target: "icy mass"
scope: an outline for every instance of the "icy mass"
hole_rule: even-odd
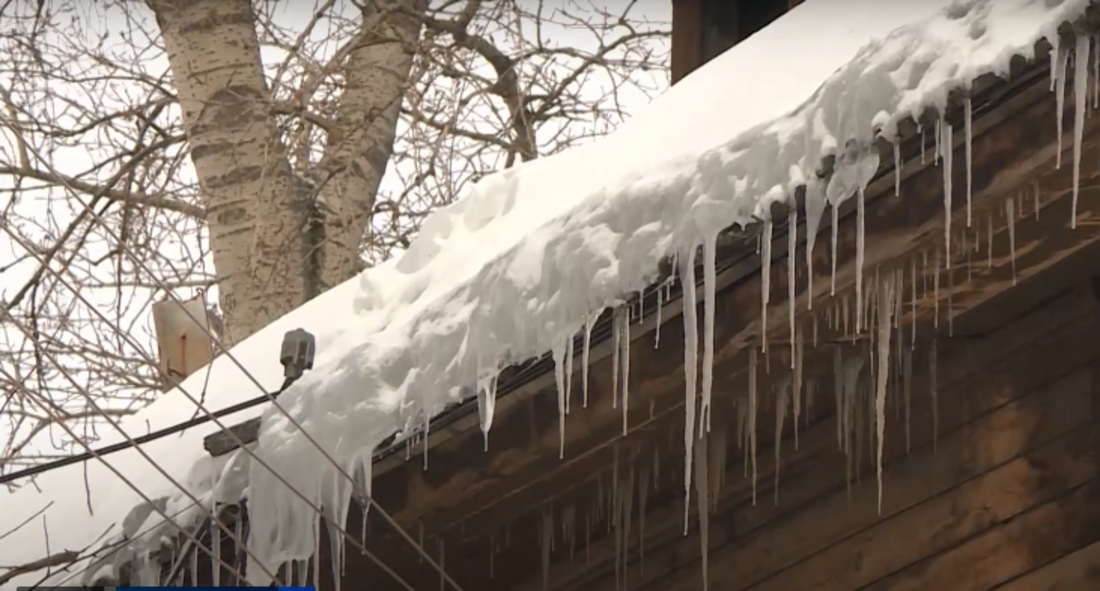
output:
[[[256,449],[212,459],[201,440],[221,427],[210,424],[96,461],[49,472],[16,490],[0,490],[0,533],[18,530],[0,540],[0,563],[18,566],[49,554],[41,525],[17,527],[38,512],[50,525],[49,549],[118,548],[53,575],[49,584],[79,584],[131,562],[140,578],[162,541],[203,520],[212,504],[249,500],[248,581],[265,585],[280,564],[309,559],[315,552],[319,506],[331,522],[342,525],[356,488],[369,490],[372,449],[388,435],[413,433],[450,403],[475,395],[489,446],[498,375],[502,367],[550,352],[555,360],[563,448],[567,422],[566,374],[575,368],[587,375],[587,348],[574,350],[572,336],[589,334],[596,316],[654,282],[660,260],[675,257],[687,300],[696,299],[696,262],[702,262],[702,323],[693,305],[684,310],[687,426],[683,453],[690,460],[699,430],[706,428],[711,405],[716,236],[730,226],[762,225],[765,274],[770,264],[771,205],[792,203],[795,188],[807,186],[804,212],[811,243],[824,213],[848,199],[859,198],[880,167],[875,139],[894,140],[897,124],[932,109],[944,111],[949,93],[965,88],[983,74],[1006,75],[1013,56],[1034,59],[1035,42],[1045,38],[1053,45],[1051,89],[1062,102],[1070,54],[1076,81],[1088,80],[1091,38],[1059,43],[1057,26],[1081,18],[1090,0],[810,0],[688,77],[612,135],[589,145],[486,177],[452,205],[432,213],[407,253],[359,275],[282,318],[214,361],[204,403],[215,410],[276,389],[282,377],[278,352],[283,333],[300,326],[317,336],[316,367],[272,404],[229,417],[232,424],[263,414],[262,428]],[[207,373],[202,371],[117,427],[134,436],[191,418]],[[628,372],[629,329],[616,322],[622,370]],[[815,174],[823,157],[837,155],[835,172],[824,186]],[[935,130],[942,145],[950,147],[952,135],[970,133],[943,123]],[[863,234],[858,240],[856,298],[862,297]],[[42,572],[15,578],[7,586],[37,583]],[[157,501],[159,510],[133,511],[147,500]],[[877,326],[889,325],[889,307],[883,306]],[[878,295],[892,300],[897,287],[886,285]],[[686,461],[685,494],[690,490],[692,462]],[[332,535],[337,555],[342,555],[343,536]],[[116,431],[104,437],[103,444],[125,439]],[[624,383],[619,405],[630,404]],[[950,233],[943,245],[950,261]]]

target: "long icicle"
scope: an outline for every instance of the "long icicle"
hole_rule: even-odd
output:
[[[968,97],[964,101],[965,137],[966,181],[966,200],[967,228],[971,227],[972,221],[971,203],[972,203],[972,100]]]
[[[591,336],[592,330],[599,316],[598,312],[590,315],[586,318],[585,324],[584,347],[582,356],[583,404],[584,409],[588,407],[589,395],[589,374],[590,366]]]
[[[865,192],[862,186],[858,189],[857,214],[856,265],[856,278],[855,282],[856,300],[856,323],[855,334],[861,334],[863,326],[863,271],[865,256]]]
[[[685,455],[684,492],[685,496],[684,515],[684,534],[687,535],[689,526],[689,514],[692,479],[692,465],[695,427],[697,386],[698,323],[697,316],[695,278],[695,269],[696,247],[689,247],[686,257],[681,257],[682,262],[683,308],[685,348],[685,412],[684,451]]]
[[[697,496],[697,514],[699,521],[700,544],[702,573],[702,590],[707,591],[709,580],[709,517],[710,513],[708,495],[710,486],[709,479],[719,475],[709,474],[708,457],[709,437],[703,437],[700,442],[694,450],[693,459],[696,464],[695,485]]]
[[[704,329],[701,405],[699,416],[700,432],[700,438],[704,431],[704,423],[706,433],[710,431],[711,402],[713,385],[715,310],[716,270],[716,251],[717,234],[705,238],[704,245]]]
[[[788,251],[787,255],[788,278],[788,303],[787,301],[789,331],[791,339],[790,345],[791,355],[791,368],[794,369],[795,337],[795,320],[796,312],[795,308],[796,292],[796,262],[797,240],[798,211],[797,204],[792,201],[788,229]]]
[[[947,270],[952,269],[951,254],[952,197],[953,141],[953,134],[951,125],[941,118],[942,136],[941,140],[943,163],[944,220],[945,228],[944,232],[945,244],[944,260]]]
[[[1015,201],[1010,197],[1005,200],[1005,214],[1008,227],[1012,276],[1012,283],[1014,287],[1017,281],[1016,268],[1015,241],[1015,223],[1016,219],[1015,212]]]
[[[877,451],[876,460],[876,470],[878,489],[878,511],[881,516],[882,509],[882,463],[884,444],[886,399],[890,357],[891,317],[894,307],[886,303],[895,301],[896,275],[887,273],[880,286],[879,304],[877,309],[878,313],[878,333],[876,341],[877,348],[876,355],[877,366],[875,399],[874,404],[875,411]]]
[[[765,221],[762,238],[761,269],[761,351],[767,354],[767,308],[770,301],[770,284],[772,243],[773,223],[770,221]]]
[[[831,275],[830,296],[836,296],[836,283],[837,263],[838,257],[837,253],[838,237],[839,211],[839,203],[833,203],[831,210],[832,217],[831,222]]]
[[[555,378],[557,390],[558,400],[559,432],[559,459],[563,459],[564,455],[566,420],[565,403],[566,393],[564,364],[565,348],[564,343],[553,346],[552,354],[555,371]]]
[[[1057,140],[1056,163],[1056,168],[1060,169],[1062,156],[1065,91],[1066,75],[1069,53],[1068,48],[1062,48],[1059,43],[1052,51],[1052,59],[1056,60],[1055,67],[1052,71],[1056,95]]]
[[[1085,108],[1087,101],[1089,66],[1090,38],[1084,34],[1079,34],[1076,41],[1074,86],[1075,92],[1074,147],[1074,160],[1071,229],[1075,229],[1077,224],[1077,213],[1080,184],[1081,154],[1082,156],[1085,116]]]
[[[622,401],[621,405],[622,417],[623,435],[625,436],[628,432],[629,391],[630,349],[630,325],[629,308],[623,307],[621,310],[621,320],[618,324],[621,332],[619,340],[620,348]]]

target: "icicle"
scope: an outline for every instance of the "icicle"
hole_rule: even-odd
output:
[[[488,452],[489,446],[489,436],[495,412],[495,384],[497,377],[488,371],[481,369],[477,385],[477,399],[480,423],[480,428],[483,434],[484,450]]]
[[[628,432],[629,390],[630,350],[630,332],[629,309],[623,308],[620,322],[618,323],[621,333],[618,340],[621,348],[620,356],[622,376],[621,380],[622,394],[622,415],[623,435],[625,436]]]
[[[774,504],[778,507],[779,493],[779,484],[781,461],[781,446],[782,434],[786,416],[790,393],[791,385],[791,379],[788,377],[780,381],[775,391],[776,407],[774,442],[775,469],[774,478]]]
[[[1087,100],[1090,41],[1089,36],[1082,34],[1078,34],[1076,43],[1074,88],[1075,92],[1074,147],[1074,162],[1071,229],[1076,229],[1077,208],[1080,184],[1081,154],[1082,154],[1085,117],[1085,107]]]
[[[902,165],[901,158],[901,153],[900,138],[897,138],[893,143],[893,152],[895,175],[895,196],[900,198],[901,178]]]
[[[947,298],[947,308],[948,334],[949,338],[953,338],[953,329],[954,311],[953,306],[954,284],[954,270],[950,268],[947,272],[948,281]]]
[[[752,502],[755,507],[756,501],[757,459],[756,451],[757,447],[756,420],[757,412],[757,366],[758,362],[756,348],[750,348],[749,355],[749,369],[748,417],[749,425],[748,431],[749,443],[747,452],[751,458],[752,482]]]
[[[1068,50],[1057,45],[1052,52],[1052,59],[1056,59],[1055,67],[1052,71],[1054,78],[1056,98],[1057,138],[1056,167],[1060,170],[1062,154],[1062,143],[1064,112],[1066,73],[1067,65],[1069,54]]]
[[[944,123],[943,117],[941,113],[941,118],[937,123],[934,131],[935,139],[934,137],[935,143],[934,158],[933,163],[938,166],[942,152],[942,131]]]
[[[940,270],[940,251],[936,249],[935,254],[933,285],[934,297],[934,328],[938,330],[939,324],[939,300]]]
[[[564,370],[565,376],[565,413],[569,414],[570,410],[573,378],[573,363],[575,354],[574,345],[574,339],[572,333],[566,341],[565,360],[565,366]]]
[[[430,421],[432,414],[425,409],[423,416],[424,421],[422,431],[422,438],[421,436],[422,444],[423,470],[427,472],[428,466],[429,432],[430,430]]]
[[[564,454],[566,419],[566,387],[565,383],[566,379],[564,365],[565,348],[564,343],[559,343],[554,346],[552,350],[552,356],[554,364],[555,378],[557,390],[558,400],[559,432],[559,459],[564,459]]]
[[[838,253],[837,255],[838,237],[839,213],[839,203],[833,203],[831,213],[832,213],[831,236],[831,277],[830,296],[835,296],[836,292],[836,280]]]
[[[703,438],[694,451],[694,460],[696,464],[695,477],[695,485],[697,497],[702,571],[702,591],[707,591],[709,579],[709,502],[708,498],[709,488],[708,477],[710,477],[707,458],[708,454],[708,438]]]
[[[966,97],[964,104],[965,133],[966,183],[967,228],[971,227],[972,219],[971,205],[972,201],[972,104],[971,99]]]
[[[945,241],[945,257],[946,269],[951,270],[951,251],[952,199],[953,139],[952,126],[942,119],[941,123],[943,130],[943,178],[945,229],[944,233]]]
[[[704,328],[702,372],[701,405],[699,415],[699,432],[701,437],[704,431],[709,432],[711,423],[711,403],[713,383],[714,357],[714,332],[716,300],[715,296],[716,284],[716,245],[717,235],[711,235],[704,240]]]
[[[925,130],[918,124],[919,131],[921,136],[921,162],[922,166],[926,164],[926,153],[927,149],[926,134]]]
[[[583,407],[587,409],[589,398],[589,372],[590,368],[591,336],[592,330],[599,316],[598,312],[590,315],[586,318],[585,324],[584,349],[582,356],[582,375]]]
[[[1015,239],[1015,203],[1013,199],[1009,198],[1005,200],[1005,213],[1007,221],[1010,246],[1010,253],[1012,272],[1012,283],[1014,287],[1017,281],[1016,274]]]
[[[761,309],[761,351],[767,353],[767,307],[770,300],[771,249],[773,225],[771,221],[765,221],[762,238],[763,246],[762,250],[761,279],[762,290]]]
[[[221,562],[222,531],[218,524],[217,517],[211,520],[211,539],[210,544],[213,557],[211,561],[212,575],[212,586],[216,587],[221,586],[221,573],[222,569]]]
[[[619,387],[619,382],[621,374],[621,337],[622,333],[619,324],[621,321],[618,309],[613,309],[612,316],[613,349],[612,354],[612,409],[618,409]]]
[[[911,281],[910,279],[911,295],[911,316],[912,316],[910,333],[911,339],[910,348],[915,350],[916,344],[917,322],[917,297],[916,260],[912,257],[910,267]]]
[[[656,320],[654,350],[659,349],[660,339],[660,335],[662,320],[662,312],[664,304],[664,291],[663,286],[659,286],[657,290],[657,301]]]
[[[814,290],[813,284],[814,278],[814,270],[813,253],[816,242],[817,235],[827,202],[818,182],[812,181],[806,185],[805,207],[806,213],[805,225],[806,229],[806,239],[805,254],[807,274],[807,310],[813,310]]]
[[[793,425],[795,441],[795,450],[799,450],[799,433],[798,422],[801,415],[802,406],[801,401],[803,386],[803,360],[804,348],[801,330],[797,330],[794,337],[797,343],[797,347],[794,353],[793,388],[792,397]]]
[[[685,429],[684,433],[685,457],[684,491],[685,495],[684,518],[684,531],[687,536],[689,523],[688,518],[690,505],[692,452],[695,440],[696,392],[698,341],[697,327],[698,329],[695,284],[695,262],[696,250],[693,246],[688,252],[682,268],[684,332],[685,344]]]
[[[855,333],[861,334],[863,326],[863,269],[865,257],[865,193],[862,185],[858,191],[857,212],[857,230],[856,259],[855,263],[856,269],[855,289],[856,293],[856,307],[857,311]]]
[[[795,311],[796,289],[796,263],[798,211],[797,204],[792,203],[788,228],[788,251],[787,256],[788,278],[788,321],[791,340],[790,344],[791,354],[791,368],[794,369],[795,337]]]
[[[1093,92],[1092,107],[1093,109],[1100,108],[1100,53],[1093,51],[1091,53],[1093,57],[1093,67],[1092,80]],[[1093,42],[1093,46],[1100,42],[1100,37],[1094,37]]]
[[[321,587],[320,582],[320,559],[321,555],[320,548],[320,523],[321,517],[319,514],[314,521],[314,547],[312,567],[313,581],[313,587],[316,589]]]
[[[1052,46],[1049,55],[1051,61],[1050,66],[1051,77],[1050,80],[1050,91],[1054,93],[1058,78],[1058,65],[1060,54],[1060,35],[1054,34],[1048,40]]]
[[[1038,210],[1043,209],[1042,199],[1043,195],[1038,187],[1038,183],[1036,181],[1035,186],[1035,190],[1033,194],[1035,197],[1035,221],[1038,221]]]
[[[876,470],[878,485],[878,511],[881,516],[882,502],[882,461],[884,444],[885,416],[887,381],[889,369],[892,307],[886,303],[894,300],[894,294],[896,287],[895,276],[888,274],[880,286],[880,304],[878,308],[878,335],[876,340],[877,352],[877,381],[874,404],[875,410],[877,452],[876,459]]]

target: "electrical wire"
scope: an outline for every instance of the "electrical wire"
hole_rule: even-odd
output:
[[[319,507],[310,500],[300,491],[291,485],[284,477],[271,467],[251,450],[240,438],[237,434],[225,425],[216,417],[197,399],[180,385],[176,388],[194,404],[201,412],[205,413],[207,419],[211,420],[230,436],[246,454],[270,472],[282,483],[287,486],[290,491],[321,517],[323,517],[323,513]],[[90,311],[110,326],[133,346],[145,360],[155,366],[164,377],[168,377],[162,369],[144,351],[131,335],[121,330],[110,322],[101,311],[90,303],[84,296],[54,270],[47,265],[36,250],[29,248],[27,244],[17,235],[11,232],[5,228],[8,234],[25,249],[35,257],[53,277],[57,281],[88,307]],[[336,529],[369,559],[386,572],[390,574],[403,586],[410,591],[413,589],[400,577],[372,553],[368,550],[353,536],[338,524],[332,523],[328,525]],[[366,498],[390,524],[426,558],[434,565],[434,561],[423,550],[420,545],[413,541],[403,529],[399,527],[393,519],[366,493],[361,493],[360,496]],[[460,587],[443,571],[441,566],[437,566],[435,570],[439,571],[444,580],[450,581],[457,591],[462,591]],[[94,403],[88,394],[70,379],[70,381],[84,396],[89,398],[96,410],[103,414]],[[259,385],[255,378],[234,359],[234,362]],[[156,468],[161,469],[138,447],[138,451],[152,463]],[[353,490],[360,491],[362,490],[354,480],[352,480]],[[225,531],[230,534],[231,538],[243,547],[243,543],[237,540],[232,532]],[[260,397],[260,402],[274,399],[267,396]],[[339,466],[330,458],[328,459],[339,468]],[[225,530],[225,527],[219,523],[219,527]],[[198,322],[192,315],[192,321]],[[25,327],[21,327],[27,335]],[[214,335],[209,335],[212,339]],[[343,472],[347,478],[346,472]],[[228,353],[227,356],[231,357]]]
[[[235,440],[241,449],[254,460],[269,471],[283,484],[318,515],[323,517],[323,511],[288,482],[285,478],[260,458],[242,441],[238,435],[222,423],[198,400],[181,385],[177,389],[186,397],[202,412],[206,413],[206,420],[212,420]],[[109,320],[69,283],[55,271],[47,266],[46,268],[57,282],[68,290],[92,312],[131,344],[147,362],[152,363],[165,378],[169,377],[140,347],[132,337],[112,324]],[[385,572],[393,576],[397,582],[410,591],[412,587],[367,549],[353,536],[338,524],[329,523],[329,526],[336,529],[369,559]],[[102,414],[86,392],[70,379],[71,383],[92,403],[93,407]],[[9,231],[8,234],[24,248],[28,248],[20,238]],[[219,523],[220,527],[227,532],[234,541],[243,547],[244,543],[238,540]],[[274,399],[266,395],[255,400],[262,402]],[[27,334],[25,327],[15,321],[18,326]],[[143,451],[138,449],[139,453],[149,459]],[[159,469],[158,465],[150,459],[150,463]],[[37,259],[39,255],[34,251],[30,251]],[[377,506],[368,496],[368,501]],[[289,385],[284,384],[280,392]],[[379,508],[380,515],[386,513]],[[124,448],[133,447],[127,444]]]
[[[114,418],[103,412],[94,399],[72,376],[70,372],[61,365],[51,352],[42,350],[42,356],[52,363],[58,371],[81,395],[85,397],[94,410],[102,416],[110,425],[127,439],[135,450],[155,469],[167,480],[192,501],[202,506],[199,499],[173,477],[138,445],[134,444],[132,439]],[[25,396],[46,402],[44,409],[49,414],[48,406],[63,412],[53,401],[46,398],[37,397],[5,370],[0,367],[0,372],[9,380],[16,384]],[[8,321],[19,329],[27,339],[34,339],[33,332],[23,323],[15,319],[11,314],[6,313]],[[208,511],[223,530],[238,544],[244,543],[238,537],[218,520]],[[61,417],[50,415],[51,420],[62,425],[66,432],[72,437],[79,440],[77,435],[65,424],[60,421]],[[278,582],[278,577],[265,565],[257,557],[257,563],[265,574]],[[143,492],[132,486],[139,495],[163,516],[166,516]],[[124,478],[119,471],[100,457],[99,459],[121,478]],[[82,443],[89,452],[93,451],[90,446]],[[194,536],[188,536],[198,543]],[[205,550],[210,550],[199,543]]]
[[[98,460],[144,500],[150,507],[169,523],[177,529],[192,542],[209,553],[209,549],[198,540],[197,536],[168,516],[166,512],[158,506],[142,490],[110,463],[98,456],[93,456]],[[77,434],[66,424],[53,414],[49,407],[59,408],[52,401],[48,401],[42,409],[71,437],[82,442]],[[10,381],[13,377],[0,367],[0,372]],[[19,388],[23,390],[25,395],[34,396],[17,381]],[[222,561],[221,564],[233,571],[232,567]],[[90,446],[82,443],[89,451],[93,451]],[[266,566],[259,562],[260,567],[267,571]],[[166,476],[171,481],[182,489],[178,483]],[[193,501],[200,506],[200,502],[192,497]],[[279,579],[271,575],[277,581]]]
[[[263,392],[262,384],[228,349],[217,336],[212,333],[206,325],[197,318],[184,306],[182,301],[148,267],[143,260],[136,256],[116,232],[104,221],[99,213],[77,196],[79,194],[66,182],[61,183],[72,192],[76,201],[83,207],[85,213],[104,230],[107,236],[118,243],[121,251],[125,254],[161,288],[188,316],[225,355],[235,365]],[[322,455],[351,485],[353,490],[361,497],[371,499],[369,494],[302,426],[288,411],[272,399],[273,405]],[[408,543],[457,591],[464,591],[426,551],[401,528],[392,517],[377,504],[372,502],[382,516],[399,534]],[[57,172],[32,146],[27,149],[52,172]],[[198,401],[191,400],[202,408]],[[33,248],[28,252],[36,252]],[[220,426],[221,422],[214,420]],[[14,233],[8,233],[14,237]]]
[[[87,461],[97,456],[101,457],[157,440],[212,421],[262,404],[281,394],[294,380],[287,380],[279,390],[213,412],[205,416],[199,417],[125,441],[101,447],[97,449],[34,466],[6,474],[0,475],[0,485],[40,474],[70,465]]]

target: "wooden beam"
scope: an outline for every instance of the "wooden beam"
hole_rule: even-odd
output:
[[[672,0],[671,83],[675,84],[684,77],[702,65],[703,61],[702,48],[702,0]]]

